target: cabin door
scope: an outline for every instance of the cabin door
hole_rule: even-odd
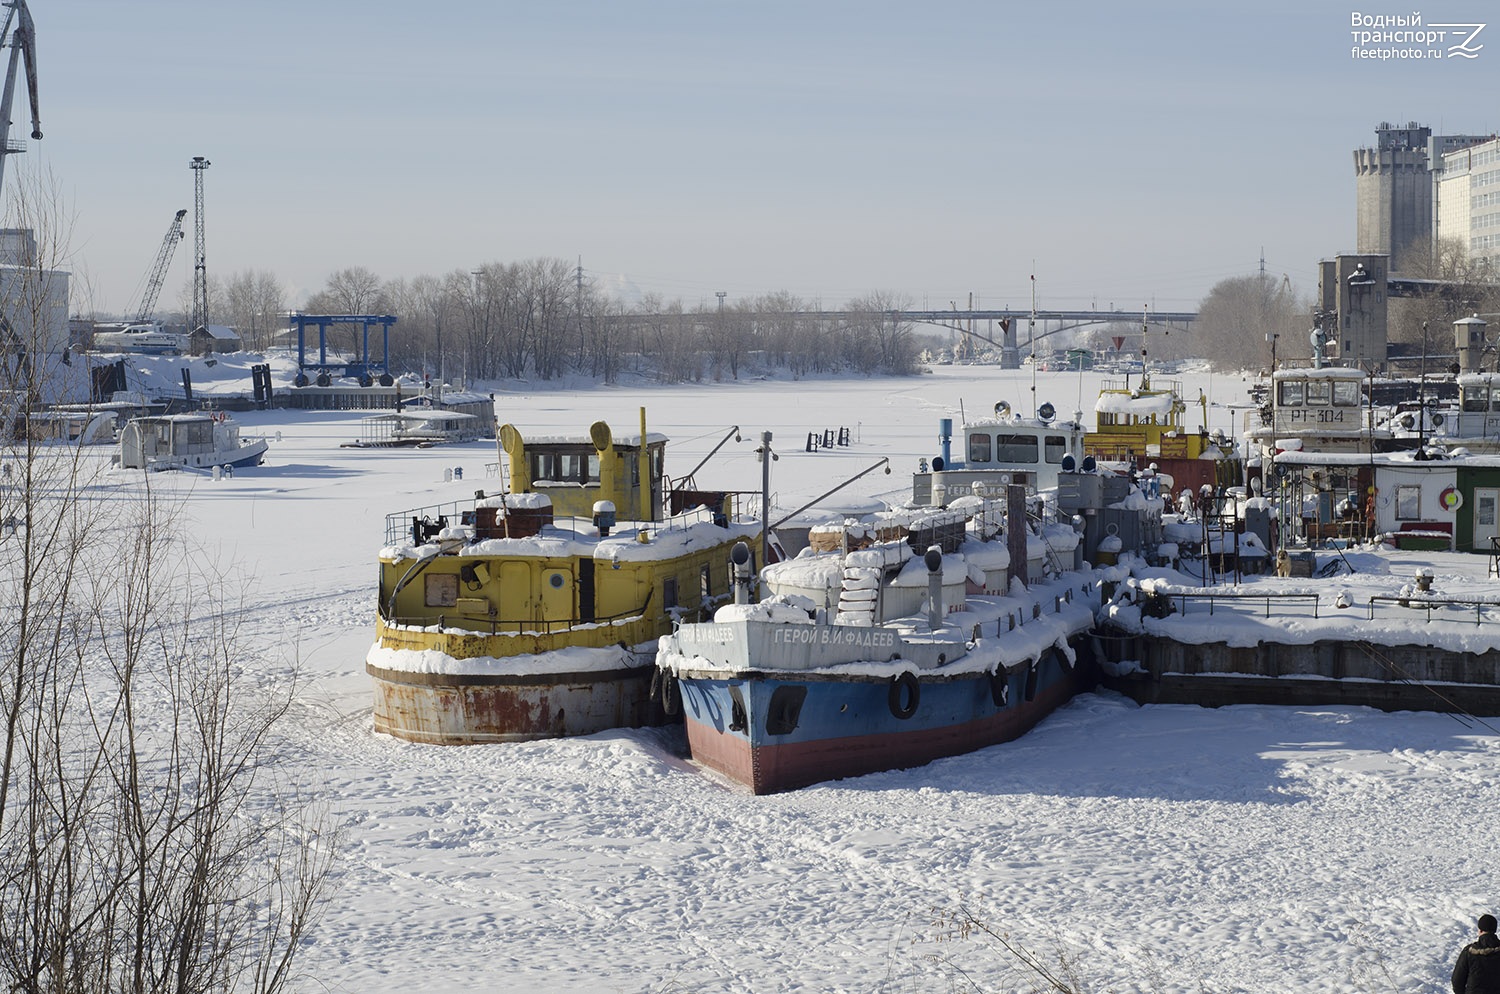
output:
[[[1473,546],[1476,550],[1487,551],[1491,548],[1491,539],[1500,536],[1500,488],[1475,488],[1474,493]]]
[[[565,626],[575,623],[575,591],[572,572],[566,569],[550,566],[542,570],[543,585],[541,595],[543,619],[550,624],[560,622]]]

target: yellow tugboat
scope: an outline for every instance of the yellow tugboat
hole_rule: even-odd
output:
[[[1179,383],[1170,382],[1154,387],[1149,375],[1143,373],[1136,387],[1126,381],[1104,381],[1095,405],[1096,430],[1085,435],[1084,451],[1100,462],[1133,463],[1142,470],[1154,462],[1159,473],[1171,476],[1177,489],[1196,491],[1206,483],[1216,488],[1241,484],[1242,464],[1233,441],[1219,433],[1211,435],[1205,427],[1190,431],[1182,420],[1187,410]],[[1206,399],[1199,399],[1204,408],[1203,421],[1206,426]]]
[[[653,693],[655,641],[680,621],[704,618],[730,597],[729,552],[737,541],[757,539],[761,525],[737,521],[736,492],[698,490],[671,486],[663,470],[666,436],[647,433],[643,408],[640,435],[616,436],[605,422],[596,422],[585,437],[525,439],[513,425],[502,425],[498,440],[509,466],[509,486],[501,493],[477,492],[471,504],[414,509],[387,517],[386,546],[380,550],[377,637],[365,665],[375,684],[375,730],[422,743],[463,744],[591,734],[608,728],[662,724],[676,711],[678,700]]]

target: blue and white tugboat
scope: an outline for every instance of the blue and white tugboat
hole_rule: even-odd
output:
[[[888,769],[910,767],[1017,738],[1086,685],[1091,673],[1088,640],[1100,589],[1091,572],[1077,571],[1082,534],[1070,525],[1018,526],[1014,534],[1001,534],[1002,512],[1003,503],[968,496],[941,510],[909,513],[903,521],[855,529],[836,552],[807,554],[766,568],[761,579],[772,595],[758,604],[748,603],[750,552],[741,544],[732,557],[738,580],[736,603],[720,608],[711,622],[684,624],[658,643],[659,684],[668,711],[681,707],[693,760],[761,794]],[[1040,580],[1028,586],[1022,581],[1033,565]],[[1023,504],[1019,493],[1012,493],[1011,511]]]

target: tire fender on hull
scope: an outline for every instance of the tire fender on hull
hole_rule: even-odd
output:
[[[895,676],[890,682],[888,693],[888,706],[893,716],[902,721],[914,717],[920,702],[920,684],[915,675],[908,671]]]

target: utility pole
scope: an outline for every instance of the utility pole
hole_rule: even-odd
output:
[[[769,562],[769,513],[770,491],[770,463],[780,458],[771,449],[772,432],[764,431],[761,436],[761,445],[756,453],[762,465],[761,520],[761,553],[760,565],[763,569]]]
[[[206,268],[204,201],[204,173],[211,164],[204,156],[194,156],[190,164],[195,176],[195,257],[193,305],[190,333],[207,325],[209,319]]]

